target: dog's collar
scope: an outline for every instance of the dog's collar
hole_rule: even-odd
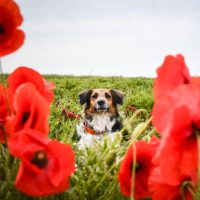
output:
[[[104,132],[96,131],[92,129],[87,126],[87,123],[84,123],[84,131],[92,135],[100,135],[104,134]]]
[[[84,126],[84,130],[88,133],[92,135],[95,135],[95,131],[92,129],[86,126]]]

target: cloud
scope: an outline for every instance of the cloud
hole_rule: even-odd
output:
[[[198,10],[199,1],[174,1],[170,0],[166,1],[154,0],[150,1],[146,0],[128,0],[124,1],[114,0],[105,1],[83,0],[66,1],[60,0],[56,1],[48,0],[39,1],[33,0],[26,1],[18,0],[25,18],[23,29],[27,35],[24,47],[14,54],[3,59],[4,69],[7,72],[11,72],[17,65],[27,65],[32,67],[43,73],[86,75],[90,74],[97,75],[150,76],[155,76],[155,70],[162,62],[166,54],[173,54],[182,53],[186,56],[186,60],[193,74],[199,74],[198,63],[200,63],[199,57],[200,49],[199,45],[200,41],[199,37],[200,29],[198,25],[200,18]]]

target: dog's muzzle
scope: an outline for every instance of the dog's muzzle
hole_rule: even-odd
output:
[[[109,111],[109,107],[107,103],[104,99],[101,99],[97,101],[94,107],[94,110],[98,112],[104,112]]]

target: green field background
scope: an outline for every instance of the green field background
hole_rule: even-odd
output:
[[[52,139],[56,139],[65,143],[68,143],[72,145],[76,155],[76,171],[70,179],[70,188],[63,193],[46,197],[33,198],[25,195],[16,190],[14,186],[14,182],[16,175],[19,162],[17,159],[10,157],[5,146],[1,145],[0,164],[1,172],[0,177],[2,177],[0,181],[0,199],[19,200],[44,199],[53,200],[63,200],[67,199],[74,200],[78,199],[83,200],[87,199],[95,200],[128,199],[121,195],[117,178],[120,162],[130,143],[134,140],[142,139],[147,140],[156,133],[150,122],[151,112],[153,104],[153,79],[149,78],[132,78],[114,77],[68,76],[45,75],[45,78],[49,81],[55,83],[56,87],[54,91],[55,95],[54,101],[51,107],[51,113],[49,117],[50,131],[49,135]],[[79,103],[78,94],[83,90],[93,88],[108,88],[121,90],[126,93],[123,105],[119,109],[123,119],[124,129],[118,133],[117,138],[112,145],[105,137],[103,144],[98,144],[93,147],[83,151],[78,150],[76,146],[77,140],[76,131],[75,133],[76,126],[79,121],[78,119],[71,119],[62,113],[63,109],[70,112],[74,112],[77,114],[81,114],[83,109]]]

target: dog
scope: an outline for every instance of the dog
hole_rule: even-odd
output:
[[[80,104],[85,105],[83,113],[83,122],[77,126],[77,134],[80,139],[78,143],[79,148],[88,147],[93,144],[95,140],[101,140],[105,134],[109,135],[117,131],[121,130],[122,126],[118,109],[118,105],[122,105],[124,99],[125,93],[119,90],[111,89],[89,89],[81,92],[79,95]]]

